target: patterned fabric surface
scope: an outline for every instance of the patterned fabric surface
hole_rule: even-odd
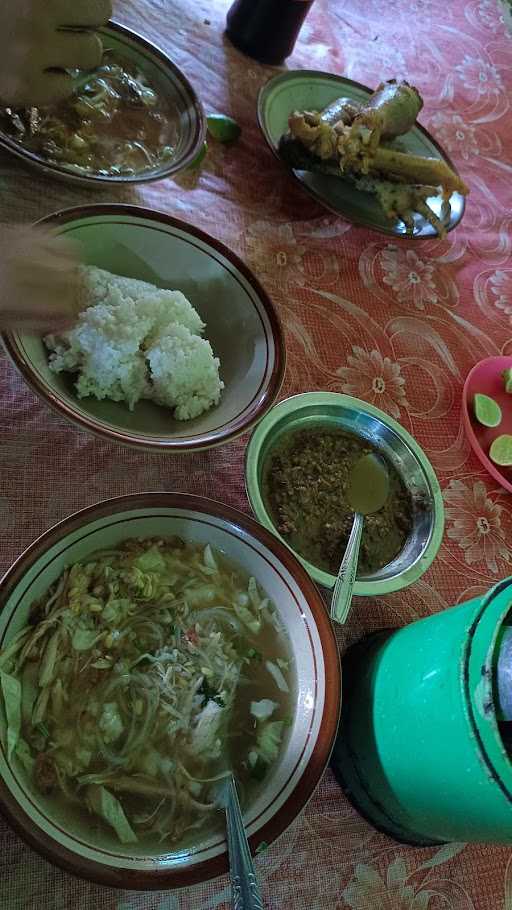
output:
[[[316,389],[343,391],[378,405],[402,423],[427,451],[443,488],[447,518],[444,543],[435,564],[415,587],[377,602],[356,600],[341,648],[375,627],[403,624],[479,594],[511,571],[512,512],[510,497],[489,478],[470,451],[461,423],[461,391],[467,371],[483,356],[512,352],[511,149],[512,38],[496,0],[316,0],[288,66],[332,71],[374,86],[383,78],[406,77],[420,88],[425,104],[420,119],[454,159],[472,191],[463,224],[443,242],[399,242],[353,227],[319,207],[289,178],[267,148],[256,124],[255,105],[258,89],[275,71],[242,57],[222,37],[227,0],[117,0],[115,17],[160,44],[192,80],[207,110],[232,114],[244,128],[241,140],[232,148],[212,143],[201,171],[126,192],[85,191],[38,178],[4,154],[0,159],[3,221],[31,221],[66,205],[100,202],[106,198],[160,209],[195,224],[230,246],[252,267],[272,296],[286,329],[288,368],[282,395]],[[403,847],[377,833],[356,814],[328,771],[302,817],[256,861],[268,910],[446,910],[499,910],[512,907],[512,870],[510,849],[458,844],[421,850]],[[243,479],[244,438],[220,450],[173,459],[134,453],[87,436],[56,416],[30,392],[5,357],[0,360],[1,411],[0,560],[4,570],[35,536],[71,512],[103,498],[136,490],[182,490],[212,496],[248,512]],[[220,910],[230,905],[227,878],[177,894],[116,892],[74,879],[40,859],[0,820],[0,903],[7,910],[44,907],[48,910]]]

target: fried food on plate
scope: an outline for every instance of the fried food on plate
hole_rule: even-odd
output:
[[[416,88],[403,81],[390,80],[381,84],[364,104],[343,97],[336,99],[322,111],[293,111],[288,120],[289,131],[281,138],[279,149],[282,157],[291,167],[348,178],[360,189],[376,194],[385,213],[403,221],[408,231],[413,231],[415,211],[422,214],[436,229],[441,237],[445,232],[444,224],[426,202],[429,197],[442,195],[444,215],[449,215],[449,198],[454,191],[466,196],[470,191],[465,183],[446,162],[440,159],[407,153],[394,146],[391,141],[408,132],[414,125],[423,102]]]

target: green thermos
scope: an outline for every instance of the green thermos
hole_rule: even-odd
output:
[[[373,825],[401,842],[429,846],[449,841],[512,843],[512,577],[496,585],[488,594],[396,630],[375,633],[350,649],[343,661],[344,703],[338,737],[332,757],[332,768],[351,802]]]

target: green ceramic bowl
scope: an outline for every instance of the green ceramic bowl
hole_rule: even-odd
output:
[[[413,523],[411,532],[402,550],[393,561],[374,574],[358,577],[353,593],[360,596],[377,596],[402,589],[417,581],[431,564],[440,547],[444,528],[444,512],[441,491],[434,471],[424,452],[407,431],[385,413],[361,400],[340,394],[324,392],[312,392],[294,396],[281,402],[267,413],[252,434],[246,452],[245,473],[248,498],[256,518],[283,541],[266,506],[262,492],[262,480],[265,463],[270,453],[279,441],[290,432],[319,425],[340,427],[371,442],[397,470],[413,501]],[[297,552],[293,551],[315,582],[330,590],[334,585],[336,577],[311,564]]]

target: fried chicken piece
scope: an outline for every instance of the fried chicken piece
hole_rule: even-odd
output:
[[[382,139],[390,139],[406,133],[412,128],[423,105],[423,101],[417,89],[405,81],[398,82],[394,78],[380,84],[356,115],[344,145],[344,155],[347,166],[353,160],[362,156],[367,159],[373,155]]]
[[[298,140],[315,155],[323,161],[335,157],[338,139],[338,134],[332,126],[322,122],[320,112],[293,112],[289,118],[288,123],[291,135]]]
[[[360,178],[353,177],[353,181],[359,190],[371,193],[376,196],[385,215],[391,219],[398,219],[404,223],[407,233],[413,233],[414,227],[414,213],[419,213],[435,228],[439,237],[443,238],[446,234],[446,226],[430,207],[427,203],[428,198],[437,196],[438,191],[436,186],[422,186],[392,182],[368,176]],[[444,219],[449,215],[450,209],[449,203],[445,203],[443,214]]]
[[[321,161],[337,163],[341,173],[368,174],[381,174],[384,178],[391,177],[413,185],[442,186],[444,199],[455,191],[467,196],[469,189],[463,180],[441,159],[420,156],[398,151],[388,147],[379,146],[371,156],[360,151],[357,155],[347,156],[347,142],[351,128],[340,120],[335,126],[324,123],[321,112],[294,112],[289,119],[289,128],[291,137],[297,140],[308,150]]]
[[[440,159],[420,156],[402,152],[380,146],[376,151],[370,162],[370,173],[378,173],[396,178],[408,183],[435,186],[442,186],[443,196],[446,200],[454,191],[466,196],[470,191],[465,182],[452,170],[446,162]]]

